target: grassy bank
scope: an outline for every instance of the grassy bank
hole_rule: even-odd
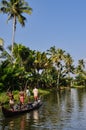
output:
[[[70,88],[86,88],[86,86],[80,85],[82,86],[75,85]]]

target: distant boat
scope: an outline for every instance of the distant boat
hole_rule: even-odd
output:
[[[3,106],[2,107],[2,112],[5,117],[11,117],[19,115],[25,113],[27,113],[36,109],[40,109],[38,108],[42,105],[42,101],[40,100],[36,101],[34,101],[34,102],[29,104],[25,104],[21,109],[19,108],[14,109],[14,111],[7,108]]]

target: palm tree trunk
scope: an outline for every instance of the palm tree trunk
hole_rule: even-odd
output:
[[[58,75],[57,84],[57,90],[60,90],[59,81],[60,77],[60,73],[58,71]]]
[[[12,39],[12,45],[11,56],[13,56],[13,51],[15,39],[15,35],[16,25],[16,16],[14,16],[13,22],[13,26]]]

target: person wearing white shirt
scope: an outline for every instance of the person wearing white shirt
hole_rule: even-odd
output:
[[[38,89],[35,87],[34,86],[33,92],[34,96],[34,100],[37,101],[38,99]]]

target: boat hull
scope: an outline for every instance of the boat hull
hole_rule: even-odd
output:
[[[28,103],[25,108],[21,109],[18,109],[17,111],[17,109],[13,111],[13,110],[8,109],[2,106],[2,112],[5,117],[11,117],[19,115],[26,113],[27,113],[34,110],[39,108],[42,104],[42,102],[40,101],[38,102],[36,102],[29,105]]]

